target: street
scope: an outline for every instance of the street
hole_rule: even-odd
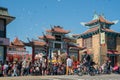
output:
[[[109,75],[100,75],[92,76],[86,75],[82,76],[74,75],[64,75],[50,76],[26,76],[12,77],[1,77],[0,80],[120,80],[120,75],[116,74],[111,74]]]

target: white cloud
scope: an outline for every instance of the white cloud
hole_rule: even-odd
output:
[[[59,2],[62,0],[57,0]]]

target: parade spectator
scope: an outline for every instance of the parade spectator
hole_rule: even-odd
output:
[[[63,75],[67,74],[66,73],[66,66],[63,62],[61,68]]]
[[[75,74],[77,71],[77,69],[78,61],[74,61],[73,64],[73,70]]]
[[[68,75],[69,74],[73,74],[72,66],[73,62],[73,61],[70,57],[69,55],[66,62],[67,62],[66,74]]]
[[[119,74],[120,74],[120,64],[118,62],[113,68],[113,72]]]
[[[26,62],[25,58],[22,63],[21,75],[22,76],[26,75],[25,74]]]
[[[18,76],[20,76],[22,67],[22,62],[21,61],[16,64],[18,65],[17,68],[18,72]]]
[[[53,75],[57,75],[57,73],[58,67],[56,63],[54,63],[53,66]]]
[[[46,66],[46,61],[43,57],[42,62],[42,75],[45,75],[46,74],[47,64]]]
[[[8,65],[6,61],[5,64],[3,66],[3,75],[6,76],[7,76],[8,69]]]
[[[3,76],[2,67],[2,62],[0,62],[0,77]]]
[[[18,76],[17,71],[17,66],[18,66],[16,62],[13,62],[12,72],[12,76]]]
[[[111,72],[111,61],[109,60],[107,60],[106,64],[107,70],[107,74],[110,74]]]

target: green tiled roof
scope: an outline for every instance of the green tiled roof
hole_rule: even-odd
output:
[[[4,15],[9,16],[8,11],[8,9],[6,8],[0,7],[0,15]]]

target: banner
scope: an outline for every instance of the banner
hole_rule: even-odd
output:
[[[105,32],[102,32],[100,35],[100,40],[101,38],[100,44],[105,44]]]

